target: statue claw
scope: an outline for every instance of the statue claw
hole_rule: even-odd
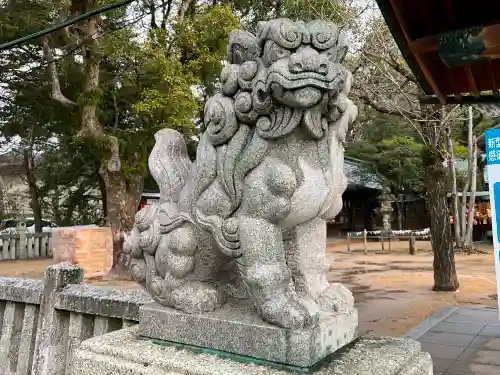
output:
[[[317,320],[317,316],[309,313],[307,309],[296,300],[292,298],[287,298],[284,296],[278,296],[278,297],[268,301],[261,307],[262,316],[265,320],[284,328],[293,329],[305,328],[314,324]]]
[[[221,306],[223,301],[222,293],[213,286],[205,284],[193,282],[194,283],[188,283],[174,290],[173,291],[171,297],[172,305],[177,309],[190,313],[199,313],[212,311]]]
[[[348,288],[341,284],[340,283],[331,284],[316,301],[322,311],[329,312],[329,311],[338,312],[346,312],[353,309],[354,305],[354,298],[352,292]]]

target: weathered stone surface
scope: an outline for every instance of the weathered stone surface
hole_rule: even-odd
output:
[[[96,287],[85,285],[70,285],[57,295],[55,305],[58,309],[93,315],[132,320],[138,321],[139,317],[139,306],[153,302],[150,296],[144,290],[129,290],[108,288]]]
[[[72,375],[222,375],[285,375],[290,373],[255,364],[245,364],[209,354],[196,354],[192,352],[154,344],[148,341],[138,339],[137,328],[133,327],[84,341],[74,356]],[[413,340],[393,338],[362,338],[344,353],[340,354],[313,374],[318,375],[433,375],[433,370],[430,355],[421,351],[420,344]]]
[[[16,372],[19,358],[18,354],[20,346],[20,333],[22,329],[23,321],[24,306],[13,302],[8,302],[5,307],[3,319],[3,325],[0,338],[0,363],[2,363],[8,372]]]
[[[40,304],[43,288],[43,282],[40,280],[35,280],[18,278],[0,277],[0,300],[10,301],[23,303],[36,304]]]
[[[237,294],[250,300],[256,311],[266,322],[288,329],[312,329],[321,313],[348,311],[353,308],[352,292],[339,284],[330,286],[327,280],[325,218],[336,216],[342,207],[341,196],[347,184],[343,171],[343,145],[347,129],[357,116],[357,107],[348,99],[353,75],[342,65],[348,48],[336,24],[319,20],[308,22],[278,19],[259,23],[256,35],[239,30],[230,33],[228,49],[228,64],[221,73],[221,91],[207,101],[204,113],[205,130],[200,138],[195,163],[190,162],[183,136],[171,129],[163,129],[155,135],[156,143],[149,159],[149,167],[160,188],[161,204],[143,209],[137,214],[134,227],[125,242],[125,248],[132,254],[134,275],[159,304],[194,314],[213,311],[223,306],[225,298]]]
[[[83,282],[82,270],[67,263],[50,266],[45,270],[45,281],[0,277],[0,375],[61,375],[68,374],[73,352],[83,340],[137,324],[139,316],[139,305],[154,302],[145,291],[92,287],[84,285],[73,285]]]
[[[24,310],[22,328],[20,334],[19,345],[19,349],[17,353],[18,358],[16,375],[28,375],[32,373],[32,362],[35,346],[35,340],[40,319],[39,312],[39,306],[30,304],[24,305]]]
[[[104,276],[110,272],[113,262],[113,246],[111,229],[108,227],[91,227],[81,226],[83,227],[62,228],[56,229],[52,234],[52,238],[53,256],[56,262],[62,262],[66,261],[83,269],[86,278],[90,278]]]
[[[323,312],[319,317],[319,322],[308,328],[297,329],[293,330],[281,328],[263,321],[248,302],[237,302],[233,300],[227,302],[222,308],[214,311],[200,314],[188,314],[181,311],[155,304],[142,306],[140,310],[140,335],[145,337],[164,340],[215,349],[236,354],[304,367],[309,367],[350,342],[355,338],[357,323],[357,310],[351,310],[344,313],[327,314]]]
[[[33,373],[37,375],[47,375],[64,374],[66,364],[67,348],[66,333],[67,335],[69,321],[63,312],[55,308],[56,299],[57,293],[61,291],[67,286],[71,284],[77,284],[83,282],[83,274],[82,270],[66,262],[46,268],[44,283],[44,289],[41,301],[39,314],[41,318],[39,324],[36,340],[33,359]]]

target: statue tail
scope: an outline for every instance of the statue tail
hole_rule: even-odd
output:
[[[152,176],[158,184],[160,191],[160,203],[178,203],[181,191],[186,183],[188,179],[192,164],[189,158],[185,141],[181,134],[175,130],[166,128],[159,131],[155,134],[156,143],[149,157],[149,169]]]

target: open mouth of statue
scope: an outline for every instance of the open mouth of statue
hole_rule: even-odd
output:
[[[271,69],[262,85],[265,91],[272,94],[273,98],[281,104],[301,109],[306,109],[316,105],[320,102],[325,94],[329,92],[333,93],[342,88],[345,76],[338,71],[331,69],[329,73],[324,75],[312,72],[292,73],[286,69]]]
[[[275,72],[270,72],[267,77],[266,84],[266,89],[268,89],[272,86],[277,84],[286,90],[293,90],[306,87],[312,87],[324,91],[334,90],[340,86],[344,78],[340,75],[333,76],[333,75],[326,76],[315,73],[306,73],[294,74],[290,73],[285,75],[283,73]]]

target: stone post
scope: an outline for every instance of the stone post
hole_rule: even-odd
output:
[[[417,250],[416,245],[416,241],[415,237],[411,236],[410,235],[409,242],[409,254],[411,255],[415,255]]]
[[[45,272],[44,281],[44,289],[40,307],[39,318],[39,329],[36,341],[33,360],[32,373],[38,375],[60,375],[65,373],[67,350],[67,337],[69,326],[69,319],[64,313],[55,309],[56,297],[57,293],[70,284],[80,284],[83,280],[83,270],[65,262],[47,268]]]
[[[27,259],[28,257],[28,250],[27,241],[26,230],[26,226],[24,222],[20,222],[18,228],[17,226],[17,231],[19,235],[19,259]],[[15,249],[15,246],[12,247]]]
[[[364,250],[364,254],[367,255],[367,230],[365,229],[364,228],[363,233]]]

